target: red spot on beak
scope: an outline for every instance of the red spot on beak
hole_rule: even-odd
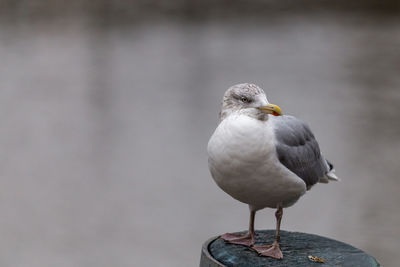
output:
[[[281,115],[280,114],[274,111],[273,110],[272,115],[277,116]]]

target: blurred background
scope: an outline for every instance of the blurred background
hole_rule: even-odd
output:
[[[400,180],[398,176],[400,172],[400,5],[398,1],[322,1],[312,0],[288,1],[254,0],[107,1],[0,0],[0,211],[0,266],[198,266],[202,243],[213,235],[247,229],[248,207],[232,199],[216,186],[208,172],[206,145],[217,124],[222,95],[229,86],[243,82],[253,82],[264,88],[271,102],[280,105],[285,113],[295,115],[310,124],[326,157],[334,163],[342,182],[317,185],[294,206],[285,210],[282,229],[322,235],[349,243],[373,255],[384,266],[397,266],[400,243]],[[265,209],[257,214],[256,229],[270,229],[275,227],[274,210]]]

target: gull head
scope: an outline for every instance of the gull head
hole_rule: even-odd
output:
[[[268,119],[268,113],[277,116],[282,115],[280,107],[276,105],[269,103],[266,96],[265,92],[258,86],[254,84],[248,83],[244,83],[242,84],[238,84],[231,87],[226,91],[223,97],[221,110],[220,115],[220,119],[222,120],[232,114],[243,114],[260,120],[264,120]]]

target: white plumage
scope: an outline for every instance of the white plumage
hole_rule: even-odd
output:
[[[279,162],[276,151],[275,144],[276,140],[273,128],[273,115],[267,115],[271,117],[266,121],[261,121],[255,118],[240,114],[232,114],[223,120],[219,125],[212,136],[208,144],[209,163],[209,167],[213,177],[218,186],[234,198],[240,201],[250,205],[253,210],[258,210],[266,207],[275,208],[280,204],[284,207],[289,206],[299,199],[306,191],[306,186],[305,182]]]

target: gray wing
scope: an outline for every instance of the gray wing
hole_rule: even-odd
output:
[[[320,152],[319,146],[313,134],[307,124],[292,116],[279,116],[275,118],[275,135],[277,140],[276,145],[277,154],[280,162],[290,170],[304,180],[308,188],[318,182],[329,171],[331,164],[324,159]]]

